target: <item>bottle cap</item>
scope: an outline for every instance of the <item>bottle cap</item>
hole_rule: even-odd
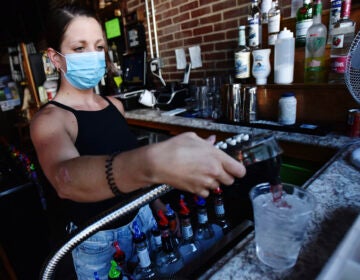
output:
[[[175,214],[175,213],[171,207],[169,203],[167,204],[166,205],[166,216],[171,216]]]
[[[158,223],[159,226],[162,227],[168,227],[169,225],[168,219],[166,217],[163,211],[161,209],[157,211],[159,212],[157,213],[159,218]]]
[[[205,206],[206,204],[206,202],[204,198],[200,196],[196,196],[196,204],[199,206]]]
[[[184,197],[182,196],[181,195],[179,203],[180,209],[179,211],[180,215],[185,216],[189,215],[190,213],[190,211],[186,204],[184,200]]]
[[[219,187],[212,192],[215,194],[222,194],[223,190],[222,192],[222,189]]]
[[[117,263],[113,260],[111,260],[111,265],[108,275],[110,280],[111,279],[115,279],[120,277],[121,273],[121,272],[117,267]]]
[[[293,32],[292,32],[285,27],[284,27],[282,31],[278,34],[278,38],[276,39],[282,39],[293,38]]]
[[[142,237],[142,233],[138,224],[136,221],[134,221],[132,227],[133,225],[133,231],[134,239],[140,239]]]
[[[292,92],[285,92],[284,94],[283,92],[281,96],[284,97],[292,97],[296,95]]]

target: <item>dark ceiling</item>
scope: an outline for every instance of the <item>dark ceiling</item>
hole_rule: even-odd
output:
[[[6,7],[1,8],[0,17],[0,42],[1,46],[7,46],[22,42],[38,41],[43,36],[44,30],[44,19],[48,8],[47,4],[48,0],[8,0]]]

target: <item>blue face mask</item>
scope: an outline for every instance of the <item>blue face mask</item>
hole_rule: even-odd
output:
[[[65,77],[70,84],[79,89],[89,89],[94,87],[98,84],[105,73],[105,65],[106,67],[105,58],[105,52],[87,52],[66,54],[62,56],[64,56],[66,60],[67,71],[64,73]]]

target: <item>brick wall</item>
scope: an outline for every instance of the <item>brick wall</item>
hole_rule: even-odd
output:
[[[204,78],[208,76],[219,75],[225,75],[233,70],[233,52],[237,45],[238,33],[237,29],[239,25],[246,24],[246,18],[250,1],[251,0],[154,0],[158,32],[159,52],[164,64],[162,72],[165,81],[181,81],[183,77],[183,70],[176,70],[175,48],[184,48],[187,57],[187,61],[190,62],[190,58],[188,52],[188,48],[198,44],[201,48],[201,52],[203,67],[191,70],[191,80],[199,82]],[[127,0],[127,8],[130,13],[140,7],[145,7],[144,0]],[[280,4],[284,18],[290,17],[291,11],[291,0],[280,0]],[[328,9],[329,3],[323,0],[324,9]],[[147,34],[147,25],[145,20],[144,25]]]

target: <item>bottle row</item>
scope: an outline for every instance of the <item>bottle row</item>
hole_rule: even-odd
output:
[[[152,221],[153,226],[150,232],[146,232],[134,221],[132,225],[133,240],[136,250],[138,262],[135,268],[129,268],[125,261],[126,257],[121,248],[121,244],[116,241],[113,245],[115,250],[108,275],[108,279],[167,279],[172,277],[185,266],[201,256],[208,250],[228,232],[230,228],[225,216],[224,202],[221,187],[212,192],[213,209],[215,214],[214,220],[209,219],[207,200],[196,195],[193,200],[188,203],[184,195],[180,194],[179,200],[176,206],[177,211],[174,211],[170,204],[166,204],[166,211],[158,210],[157,215],[157,219]],[[96,278],[96,271],[93,276]],[[191,220],[196,217],[194,221]]]
[[[293,32],[285,27],[280,31],[281,12],[277,0],[272,1],[264,0],[260,10],[257,0],[251,0],[248,16],[247,26],[243,25],[239,27],[239,38],[238,47],[234,52],[235,81],[241,83],[248,83],[252,76],[258,85],[266,84],[268,76],[271,72],[270,60],[271,48],[263,48],[262,31],[263,26],[267,26],[268,46],[274,46],[274,83],[281,84],[288,84],[293,83],[295,47],[305,47],[304,78],[304,83],[344,83],[344,74],[346,70],[346,63],[349,50],[355,34],[355,22],[350,19],[351,0],[331,0],[329,32],[322,22],[322,0],[304,0],[303,5],[298,9],[296,19],[296,30]],[[331,45],[330,57],[327,56],[325,50],[327,43]],[[330,68],[325,62],[330,58]],[[251,67],[251,53],[253,58]]]

